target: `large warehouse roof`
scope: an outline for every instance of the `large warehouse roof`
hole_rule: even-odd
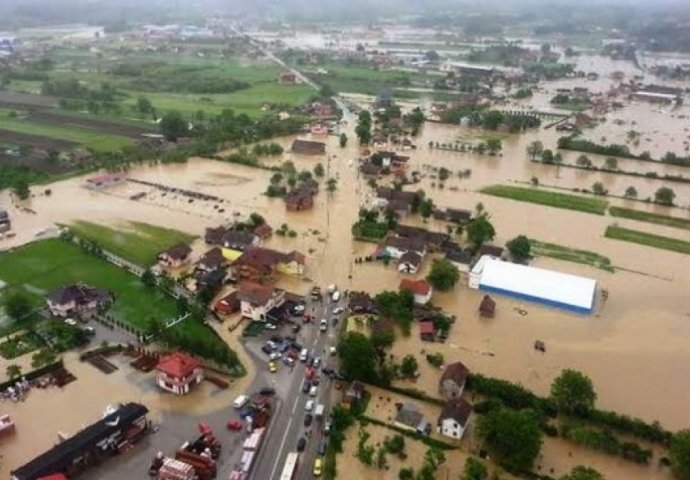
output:
[[[480,289],[508,295],[557,307],[564,308],[581,313],[592,313],[596,288],[596,280],[539,268],[530,267],[488,258],[484,262],[479,285]]]

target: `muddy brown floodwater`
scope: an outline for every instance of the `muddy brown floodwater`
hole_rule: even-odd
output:
[[[644,199],[665,182],[539,165],[528,162],[524,149],[531,140],[540,139],[548,146],[555,147],[556,132],[541,130],[520,135],[503,135],[504,153],[496,157],[430,150],[427,142],[477,141],[485,133],[463,127],[426,124],[417,141],[418,149],[410,152],[412,169],[426,174],[417,188],[423,188],[440,207],[472,208],[480,201],[491,215],[498,233],[495,243],[501,245],[518,234],[553,243],[590,250],[608,256],[620,270],[613,274],[581,265],[542,258],[535,260],[536,265],[595,278],[610,296],[591,316],[579,316],[498,296],[497,316],[491,320],[479,319],[476,312],[481,296],[461,283],[450,293],[436,293],[433,301],[459,318],[445,344],[420,344],[415,330],[410,338],[400,338],[393,348],[394,355],[417,354],[423,374],[415,386],[434,393],[439,372],[429,368],[420,351],[443,351],[446,361],[462,360],[471,370],[519,382],[540,394],[547,394],[551,381],[564,367],[580,369],[594,380],[599,407],[658,421],[671,430],[688,427],[687,400],[690,396],[690,295],[690,260],[688,256],[602,238],[606,226],[615,222],[612,218],[549,208],[482,195],[476,191],[484,185],[522,181],[538,176],[542,184],[588,188],[596,181],[602,181],[615,194],[634,184]],[[126,220],[141,221],[203,235],[203,228],[257,211],[275,228],[285,223],[299,234],[293,239],[273,236],[266,245],[284,250],[298,249],[307,255],[306,278],[281,277],[279,285],[297,292],[307,292],[311,281],[375,293],[397,288],[401,277],[392,265],[354,263],[355,258],[372,253],[374,245],[352,241],[350,230],[360,207],[368,204],[372,191],[358,174],[355,161],[359,153],[349,124],[349,146],[340,149],[337,137],[322,137],[328,144],[328,157],[307,157],[285,153],[282,158],[266,160],[270,165],[291,159],[299,169],[311,169],[320,161],[326,168],[326,177],[338,178],[338,190],[332,194],[321,191],[311,212],[286,213],[283,201],[262,195],[273,172],[198,158],[185,164],[144,166],[131,169],[129,177],[216,194],[223,202],[193,202],[129,182],[105,192],[91,192],[81,187],[85,178],[75,178],[53,184],[50,198],[34,188],[35,197],[26,204],[35,214],[20,210],[3,191],[0,204],[8,206],[17,237],[0,240],[3,249],[34,240],[35,234],[57,223],[84,220],[117,225]],[[112,392],[120,383],[86,374],[77,381],[104,385],[77,402],[92,402],[92,408],[75,410],[73,420],[68,426],[55,425],[50,432],[88,422],[102,410],[102,406],[120,397]],[[595,457],[596,466],[616,478],[664,478],[665,474],[619,465],[618,460]],[[571,447],[557,444],[545,449],[543,465],[561,474],[570,466],[562,458]],[[433,187],[431,167],[473,171],[469,178],[451,177],[442,191]],[[617,219],[621,225],[689,240],[690,232]],[[688,211],[612,199],[613,204],[689,217]],[[690,201],[690,185],[672,184],[681,202]],[[20,432],[25,430],[22,404],[9,407],[18,420]],[[650,164],[621,160],[620,167],[646,171]],[[660,173],[685,173],[683,168],[651,164]],[[546,354],[535,352],[532,347],[536,339],[546,342]],[[147,191],[146,198],[135,203],[129,196]],[[428,228],[444,230],[444,225],[431,220]],[[574,161],[577,153],[565,152],[566,161]],[[38,392],[32,396],[49,400],[49,393]],[[656,135],[653,142],[663,144],[665,137]],[[279,141],[289,147],[292,136]],[[25,450],[23,458],[40,448]],[[526,309],[527,315],[519,315],[515,309]],[[71,384],[62,399],[70,395]],[[416,218],[405,222],[420,223]]]

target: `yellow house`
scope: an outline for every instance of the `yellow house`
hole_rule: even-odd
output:
[[[235,250],[227,248],[222,248],[222,253],[224,258],[228,260],[229,262],[233,262],[234,261],[241,256],[243,252],[238,250]]]

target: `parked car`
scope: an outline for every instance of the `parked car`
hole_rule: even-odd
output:
[[[270,361],[268,364],[268,368],[269,372],[274,373],[277,371],[277,365],[274,361]]]
[[[259,391],[260,394],[266,396],[274,395],[276,392],[277,391],[273,388],[271,387],[263,387],[265,388],[261,388]]]
[[[329,434],[331,426],[331,421],[329,420],[327,420],[324,425],[324,432],[325,434]]]
[[[245,395],[240,395],[233,401],[233,405],[235,409],[240,409],[249,401],[249,397]]]
[[[319,357],[314,357],[313,362],[313,367],[315,368],[319,368],[321,364],[321,358]]]
[[[311,387],[311,383],[309,381],[305,381],[303,385],[302,390],[303,393],[307,393],[309,392]]]
[[[275,335],[275,334],[270,337],[270,341],[271,341],[277,344],[283,342],[283,338],[279,335]]]
[[[300,316],[304,314],[306,307],[303,305],[295,305],[297,306],[293,307],[292,312],[291,312],[293,316]]]
[[[323,332],[327,331],[328,327],[328,323],[326,319],[325,318],[321,320],[320,325],[320,331]]]
[[[291,367],[292,366],[295,364],[295,359],[289,356],[285,356],[284,358],[283,356],[283,363],[287,364],[286,365]]]
[[[269,354],[269,359],[272,360],[276,360],[281,358],[281,354],[278,352],[273,352]]]
[[[309,413],[308,412],[305,416],[304,421],[304,426],[306,427],[310,427],[312,423],[313,419],[313,416]],[[310,403],[306,404],[309,405],[309,404]],[[308,409],[311,410],[311,409],[312,408]]]
[[[344,307],[337,307],[331,312],[335,315],[338,315],[344,312],[345,311]]]
[[[314,462],[313,473],[315,477],[321,476],[322,472],[322,459],[320,458],[316,458]]]
[[[277,326],[273,323],[266,323],[265,325],[265,329],[270,330],[276,330],[277,328]]]
[[[305,438],[303,437],[302,437],[298,440],[297,444],[297,446],[296,448],[297,452],[301,452],[304,451],[307,442]]]
[[[238,431],[242,429],[242,422],[238,420],[232,420],[227,422],[227,429],[233,431]]]
[[[308,350],[305,348],[303,348],[300,353],[299,358],[300,361],[306,362],[308,358]]]
[[[322,439],[319,444],[318,447],[317,451],[318,455],[322,456],[325,455],[327,447],[327,443],[326,443],[325,439]]]
[[[292,329],[293,332],[296,333],[300,331],[301,329],[301,325],[297,324],[293,324]]]
[[[316,385],[312,385],[309,390],[309,395],[313,397],[315,397],[316,396],[318,392],[318,388]]]

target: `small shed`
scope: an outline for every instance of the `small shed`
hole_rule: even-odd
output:
[[[420,333],[420,339],[424,341],[428,341],[433,342],[435,339],[436,331],[434,323],[431,321],[423,321],[419,323]]]

